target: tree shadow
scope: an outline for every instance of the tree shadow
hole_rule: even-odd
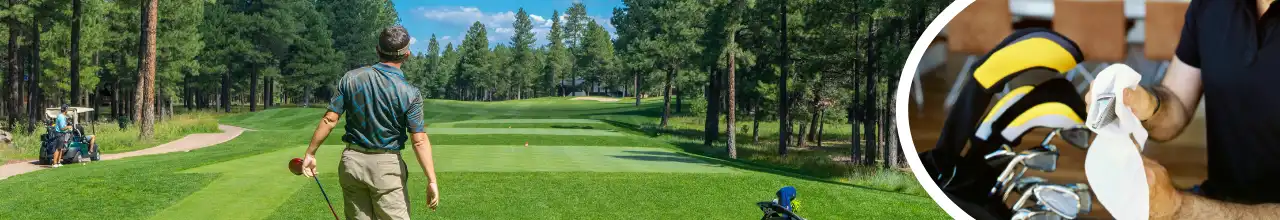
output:
[[[679,157],[687,157],[683,154],[675,153],[674,152],[660,151],[645,151],[631,150],[623,151],[623,152],[633,154],[639,154],[653,156]]]
[[[795,178],[818,182],[833,184],[876,191],[914,196],[918,195],[857,185],[850,183],[829,180],[836,175],[823,175],[822,173],[808,172],[804,170],[784,167],[777,165],[738,159],[731,159],[722,153],[717,153],[709,152],[710,148],[698,143],[678,143],[672,142],[671,144],[682,150],[679,154],[684,155],[703,160],[710,163],[746,170],[754,171]],[[738,148],[740,157],[745,155],[752,151],[759,151],[748,148]]]
[[[644,161],[667,162],[676,162],[696,164],[715,165],[702,160],[701,160],[685,156],[662,156],[640,155],[614,155],[610,157],[623,159],[638,160]]]
[[[568,129],[592,129],[595,127],[590,126],[580,125],[552,125],[551,128]]]

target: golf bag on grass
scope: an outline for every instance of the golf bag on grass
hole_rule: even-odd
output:
[[[949,198],[976,219],[1008,219],[1017,217],[1015,211],[1005,204],[1007,192],[1019,186],[1010,186],[1010,181],[1023,180],[1022,173],[1028,168],[1052,172],[1057,160],[1057,148],[1047,143],[1054,134],[1063,134],[1064,138],[1077,147],[1086,146],[1088,137],[1087,130],[1081,129],[1085,113],[1085,104],[1073,85],[1060,75],[1074,68],[1084,57],[1074,42],[1057,33],[1037,28],[1017,31],[1005,39],[993,50],[977,61],[961,90],[957,101],[951,108],[935,148],[919,154],[928,173]],[[993,97],[1005,91],[1012,80],[1029,71],[1053,71],[1057,76],[1008,91],[988,110]],[[1040,127],[1057,129],[1042,144],[1022,153],[1013,153],[1027,132]],[[1018,165],[1022,165],[1022,172],[1011,172]],[[1076,209],[1077,213],[1065,213],[1072,218],[1082,210]],[[1082,130],[1085,142],[1079,142]],[[1030,192],[1021,187],[1018,192]]]
[[[795,213],[797,190],[791,186],[785,186],[777,191],[776,194],[777,198],[772,201],[765,201],[756,203],[764,214],[761,220],[805,220]]]

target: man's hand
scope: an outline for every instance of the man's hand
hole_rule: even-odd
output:
[[[302,162],[302,171],[304,176],[308,177],[312,177],[316,175],[316,161],[314,155],[308,154],[303,157]]]
[[[1155,161],[1145,157],[1143,157],[1144,166],[1149,190],[1150,219],[1173,219],[1181,207],[1182,201],[1182,197],[1180,193],[1173,185],[1166,169]]]
[[[436,210],[438,206],[439,202],[439,190],[437,184],[433,182],[432,182],[428,184],[427,197],[429,201],[428,205],[431,210]]]

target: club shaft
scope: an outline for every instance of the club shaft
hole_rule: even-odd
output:
[[[337,217],[336,212],[333,207],[331,202],[327,196],[327,194],[324,190],[323,187],[318,179],[318,176],[313,176],[313,181],[314,179],[320,189],[331,212],[335,220],[339,220],[338,215]]]

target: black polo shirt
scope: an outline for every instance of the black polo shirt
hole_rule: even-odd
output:
[[[1203,86],[1207,129],[1208,178],[1201,187],[1208,196],[1215,199],[1244,203],[1280,203],[1280,91],[1280,38],[1280,4],[1274,3],[1260,20],[1255,0],[1193,0],[1187,12],[1184,27],[1176,54],[1181,61],[1200,69]]]

